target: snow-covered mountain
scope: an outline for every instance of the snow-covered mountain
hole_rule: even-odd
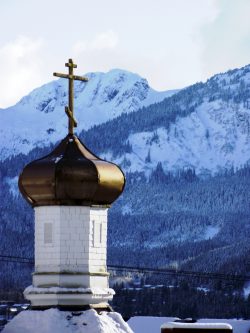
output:
[[[173,96],[162,102],[148,107],[147,111],[137,112],[137,118],[133,117],[133,122],[137,122],[137,128],[128,129],[126,139],[132,147],[130,151],[119,156],[113,154],[112,149],[102,153],[101,155],[122,165],[129,172],[142,171],[149,174],[160,161],[165,171],[174,171],[189,168],[196,169],[198,174],[216,173],[232,167],[239,168],[250,162],[250,65],[243,68],[214,76],[205,83],[200,83],[182,90]]]
[[[239,168],[246,164],[250,161],[250,65],[243,68],[216,75],[204,83],[199,83],[179,91],[157,92],[150,88],[146,80],[135,74],[120,70],[112,70],[107,73],[89,73],[89,83],[75,82],[75,112],[79,124],[76,132],[80,133],[83,129],[89,133],[90,141],[98,141],[98,147],[92,147],[96,153],[107,159],[111,159],[121,165],[125,170],[131,172],[142,171],[148,176],[160,161],[165,171],[175,171],[180,169],[193,168],[198,174],[216,173],[232,167]],[[21,152],[25,154],[35,147],[44,147],[61,139],[67,132],[67,118],[64,112],[64,106],[68,104],[67,80],[59,79],[36,89],[14,106],[0,111],[0,120],[3,125],[0,130],[1,139],[0,154],[1,159],[15,155]],[[91,126],[99,124],[98,128],[91,130]],[[131,148],[123,150],[124,144]]]
[[[2,125],[0,131],[1,140],[0,155],[1,159],[20,153],[27,153],[36,146],[42,147],[55,142],[65,136],[67,132],[67,118],[64,111],[64,107],[68,104],[68,82],[64,79],[59,79],[39,87],[23,98],[15,105],[6,109],[0,110],[0,121]],[[168,96],[172,95],[175,91],[158,92],[149,87],[148,82],[138,75],[123,70],[115,69],[105,73],[91,73],[84,75],[89,78],[89,83],[79,82],[75,82],[75,116],[78,122],[77,132],[89,128],[94,125],[99,124],[116,117],[125,112],[127,113],[138,110],[140,108],[161,101]]]
[[[238,168],[250,162],[250,110],[247,110],[240,106],[236,108],[235,105],[229,105],[219,101],[209,103],[205,101],[194,112],[185,118],[181,118],[171,125],[169,129],[161,127],[154,131],[140,132],[131,134],[128,139],[132,147],[132,152],[125,155],[129,165],[128,171],[150,171],[155,168],[158,162],[162,162],[163,166],[166,171],[170,171],[188,168],[196,169],[198,173],[205,173],[209,171],[213,173],[219,172],[221,169],[234,167]],[[119,157],[116,162],[121,163],[124,157]],[[147,156],[151,156],[149,163],[145,163]]]

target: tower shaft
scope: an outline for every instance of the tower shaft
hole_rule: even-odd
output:
[[[25,297],[31,301],[33,307],[70,306],[98,305],[98,307],[107,306],[107,301],[112,299],[113,290],[108,288],[108,275],[106,262],[107,236],[107,208],[96,207],[66,206],[43,206],[35,208],[35,271],[33,275],[33,287],[28,287],[25,291]]]

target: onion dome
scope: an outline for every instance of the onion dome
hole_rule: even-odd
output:
[[[26,200],[33,206],[56,205],[81,205],[85,206],[100,205],[109,205],[117,199],[122,192],[125,184],[125,178],[123,173],[117,165],[103,160],[94,155],[75,135],[68,134],[50,154],[40,159],[33,161],[24,168],[19,178],[19,187],[20,191]]]

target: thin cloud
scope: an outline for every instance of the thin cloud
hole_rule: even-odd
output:
[[[79,56],[81,54],[88,49],[86,48],[88,47],[86,42],[82,41],[78,41],[73,45],[72,49],[73,55]]]
[[[204,79],[215,73],[249,63],[250,45],[250,24],[248,19],[250,0],[158,0],[144,0],[120,2],[109,0],[102,2],[94,0],[87,4],[80,0],[73,0],[72,5],[78,10],[74,12],[74,18],[69,29],[65,22],[68,17],[68,7],[64,5],[65,0],[52,2],[48,0],[35,2],[31,0],[27,0],[23,2],[16,2],[14,11],[11,5],[0,4],[2,16],[0,26],[5,33],[0,36],[0,53],[1,69],[0,86],[2,93],[0,97],[0,107],[9,106],[37,86],[53,79],[52,72],[57,71],[64,71],[65,60],[72,57],[78,64],[78,71],[84,74],[88,72],[107,71],[113,68],[119,68],[135,72],[148,79],[149,83],[154,89],[161,90],[180,88]],[[19,33],[30,37],[21,38],[16,35]],[[60,16],[58,12],[58,3],[60,3]],[[43,43],[38,40],[38,36],[42,37]],[[46,16],[46,24],[43,23]]]
[[[1,65],[0,88],[2,93],[1,102],[1,107],[9,106],[15,102],[41,82],[41,76],[40,63],[41,65],[40,51],[42,47],[42,40],[33,40],[26,36],[20,36],[16,39],[7,43],[0,48],[0,61]]]
[[[95,38],[90,44],[91,49],[96,50],[108,49],[112,49],[116,47],[118,42],[118,37],[116,33],[114,31],[110,30],[105,32],[104,32],[97,35]]]
[[[250,45],[250,22],[249,18],[250,8],[250,0],[221,0],[217,2],[219,8],[219,12],[213,23],[205,28],[203,32],[203,39],[205,45],[202,56],[203,70],[206,77],[210,76],[216,73],[224,71],[230,68],[240,67],[249,63]]]
[[[93,51],[106,50],[113,49],[117,46],[118,42],[118,36],[114,31],[110,30],[103,32],[96,35],[93,39],[94,40],[86,41],[87,40],[77,41],[72,47],[72,49],[73,55],[78,57],[84,53],[92,52]]]

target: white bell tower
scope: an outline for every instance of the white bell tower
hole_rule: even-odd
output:
[[[35,208],[35,271],[33,274],[33,285],[27,288],[24,292],[25,297],[31,301],[33,307],[66,306],[77,306],[88,305],[102,307],[107,307],[107,301],[111,300],[114,292],[108,285],[108,275],[106,263],[107,243],[107,208],[99,208],[72,206],[44,206]]]
[[[122,192],[125,184],[125,178],[120,168],[116,165],[103,160],[94,155],[73,133],[73,129],[76,125],[73,112],[73,84],[74,80],[86,81],[87,79],[73,74],[73,70],[76,66],[71,59],[66,65],[69,69],[69,75],[54,73],[57,76],[69,79],[69,107],[64,108],[69,119],[69,133],[49,155],[32,162],[24,168],[19,178],[19,188],[25,199],[34,207],[35,213],[35,270],[32,277],[32,286],[27,287],[24,292],[25,297],[30,300],[33,308],[47,308],[56,306],[64,308],[82,307],[108,308],[108,301],[112,299],[114,291],[109,288],[107,266],[107,210]]]

